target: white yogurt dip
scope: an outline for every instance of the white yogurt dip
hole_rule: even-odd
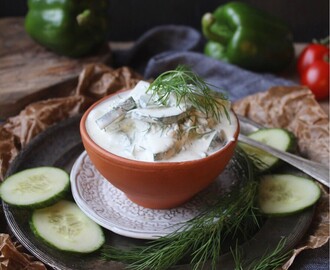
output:
[[[89,114],[86,121],[86,126],[87,132],[92,140],[98,145],[108,151],[116,155],[135,160],[154,162],[174,162],[199,159],[212,154],[234,139],[234,134],[237,128],[237,120],[227,104],[228,117],[222,112],[223,116],[219,119],[211,115],[209,116],[199,111],[187,101],[182,101],[178,104],[175,97],[170,97],[169,102],[165,105],[161,104],[147,92],[150,83],[144,81],[140,81],[135,88],[129,91],[115,95],[105,100],[94,107]],[[218,110],[224,110],[221,106]]]

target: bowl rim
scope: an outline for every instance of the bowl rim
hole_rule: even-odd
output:
[[[224,146],[218,150],[207,156],[202,158],[190,160],[178,161],[166,161],[156,162],[137,160],[131,159],[117,155],[103,148],[93,141],[89,135],[87,131],[85,123],[90,112],[98,105],[111,97],[131,90],[132,89],[123,90],[117,91],[106,96],[93,103],[83,114],[81,118],[79,126],[80,130],[81,137],[84,145],[84,141],[93,147],[98,154],[104,158],[111,158],[119,162],[127,163],[144,167],[149,167],[150,165],[158,167],[165,167],[186,164],[193,164],[202,163],[208,160],[212,159],[216,157],[233,144],[237,143],[240,130],[240,126],[238,118],[235,112],[231,109],[230,109],[236,120],[237,128],[234,134],[235,140],[231,140]]]

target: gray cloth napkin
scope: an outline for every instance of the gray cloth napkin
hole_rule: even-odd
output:
[[[122,51],[114,51],[114,66],[128,65],[143,75],[147,79],[154,78],[166,70],[174,69],[179,65],[187,65],[209,83],[221,89],[229,94],[229,99],[233,101],[254,93],[268,90],[271,86],[280,85],[294,85],[294,82],[277,77],[272,74],[267,74],[255,73],[224,62],[218,61],[206,56],[202,53],[203,47],[205,41],[202,36],[197,30],[187,26],[166,25],[153,28],[139,38],[130,50]]]
[[[216,86],[215,90],[220,89],[228,94],[230,100],[235,101],[245,96],[253,94],[257,92],[264,91],[275,85],[291,85],[295,84],[291,81],[279,78],[271,74],[259,74],[244,70],[236,66],[207,57],[201,53],[197,52],[175,52],[171,51],[156,55],[150,59],[144,72],[145,79],[153,78],[167,70],[175,69],[179,64],[189,66],[192,70],[198,74],[210,84]]]
[[[128,50],[118,50],[113,52],[114,63],[113,64],[116,68],[125,65],[129,66],[138,72],[143,74],[148,61],[153,57],[161,53],[173,51],[173,52],[196,51],[202,51],[203,41],[201,34],[191,27],[178,25],[167,25],[163,26],[157,26],[148,31],[137,40],[132,48]]]

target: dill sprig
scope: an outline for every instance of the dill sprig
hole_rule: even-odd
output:
[[[170,100],[171,94],[174,94],[176,101],[176,105],[179,105],[182,101],[185,102],[189,101],[196,109],[207,115],[210,114],[219,120],[223,113],[229,118],[228,110],[229,104],[228,97],[223,93],[213,91],[210,87],[216,87],[206,82],[199,76],[186,66],[180,65],[174,70],[166,71],[158,76],[150,85],[147,91],[152,93],[152,97],[157,97],[157,101],[165,105]]]
[[[261,257],[250,262],[245,261],[242,259],[243,255],[239,249],[237,244],[235,250],[231,250],[234,259],[235,265],[235,270],[275,270],[282,266],[287,261],[290,256],[292,252],[290,251],[286,251],[286,238],[281,238],[274,250],[267,250]]]
[[[199,215],[182,225],[180,229],[168,235],[151,241],[145,246],[136,246],[129,250],[122,249],[110,246],[104,248],[102,252],[103,258],[107,260],[116,260],[128,263],[128,268],[138,270],[151,269],[156,270],[167,269],[176,264],[185,257],[189,257],[194,269],[200,269],[209,261],[212,269],[216,269],[219,258],[223,249],[223,242],[228,239],[237,238],[242,235],[247,238],[251,230],[250,224],[253,224],[254,229],[259,226],[258,221],[258,213],[255,207],[255,199],[257,191],[257,183],[255,176],[254,168],[251,162],[243,152],[237,150],[233,162],[236,163],[232,166],[240,177],[242,184],[236,184],[232,190],[222,196],[211,206]]]

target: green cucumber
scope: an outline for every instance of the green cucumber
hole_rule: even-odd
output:
[[[261,129],[249,134],[248,137],[256,141],[263,143],[279,150],[290,152],[294,150],[296,145],[296,140],[294,135],[290,132],[284,129],[278,128],[265,128]],[[250,156],[254,163],[261,172],[264,172],[268,170],[272,170],[280,164],[281,160],[261,150],[243,143],[240,143],[241,148]]]
[[[0,186],[0,195],[3,201],[10,205],[23,208],[40,208],[48,206],[58,201],[64,197],[69,189],[70,183],[69,174],[65,171],[59,168],[53,167],[45,167],[38,167],[24,170],[16,173],[8,177]]]
[[[81,210],[74,202],[62,200],[51,206],[41,209],[35,209],[32,214],[30,226],[35,235],[49,245],[63,251],[78,253],[90,253],[99,249],[105,243],[105,238],[101,227],[85,215]]]
[[[259,207],[262,213],[269,215],[286,215],[299,212],[311,206],[317,202],[321,195],[321,189],[313,180],[299,176],[288,174],[276,174],[272,175],[263,175],[260,181],[258,197]]]

